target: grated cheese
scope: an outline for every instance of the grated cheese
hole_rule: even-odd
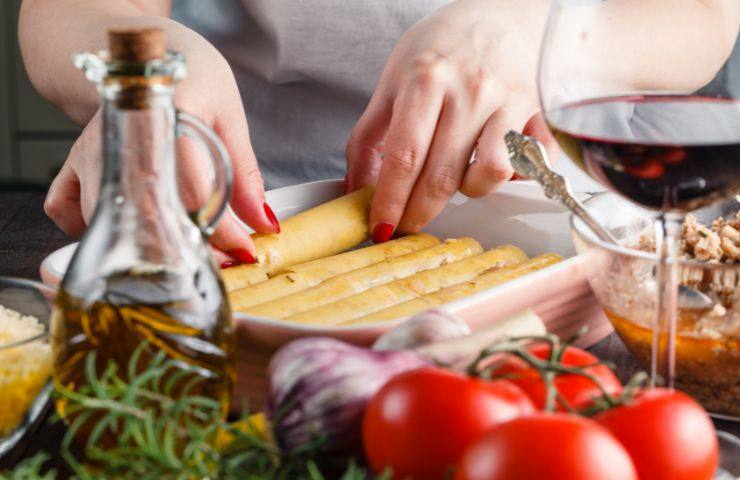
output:
[[[18,312],[0,305],[0,438],[9,434],[20,425],[33,402],[49,379],[51,368],[51,347],[45,339],[9,348],[3,347],[38,335],[44,332],[44,326],[36,317],[23,315]]]

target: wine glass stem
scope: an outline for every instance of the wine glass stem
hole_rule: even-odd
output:
[[[656,239],[656,250],[658,254],[658,262],[656,274],[658,283],[657,313],[653,333],[651,373],[651,382],[652,386],[662,383],[669,388],[673,388],[675,369],[675,344],[678,319],[678,301],[679,267],[678,262],[681,230],[683,222],[683,215],[675,213],[666,212],[661,214],[655,225]]]

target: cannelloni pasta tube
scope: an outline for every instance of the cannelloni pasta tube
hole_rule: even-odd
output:
[[[426,249],[411,253],[333,277],[314,287],[268,302],[246,308],[242,311],[256,316],[280,319],[336,301],[385,283],[412,275],[423,270],[428,270],[478,254],[483,250],[478,242],[470,238],[462,238],[453,240],[447,240],[443,243]]]
[[[229,297],[232,308],[237,311],[251,306],[260,304],[310,288],[334,276],[371,265],[430,247],[440,243],[436,237],[423,232],[383,243],[308,262],[290,267],[287,272],[273,277],[266,281],[229,293]]]
[[[234,291],[265,280],[288,267],[344,252],[358,245],[369,238],[368,225],[369,208],[374,192],[374,187],[366,187],[293,216],[281,221],[281,234],[252,234],[257,254],[257,263],[252,265],[242,265],[222,270],[222,277],[229,292]]]
[[[521,249],[514,246],[507,245],[430,270],[426,270],[390,283],[378,286],[338,301],[287,317],[287,320],[299,323],[319,323],[325,325],[333,325],[357,318],[444,288],[473,279],[482,273],[494,269],[518,264],[528,259],[526,255]]]
[[[424,310],[460,299],[549,266],[562,260],[560,255],[548,253],[516,265],[484,273],[470,281],[458,284],[427,295],[422,296],[377,312],[342,323],[344,325],[370,323],[391,320],[412,315]]]

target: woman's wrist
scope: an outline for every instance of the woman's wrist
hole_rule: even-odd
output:
[[[165,31],[168,39],[168,48],[182,52],[187,58],[196,47],[198,43],[208,43],[204,39],[186,27],[171,19],[159,16],[137,15],[137,9],[127,9],[112,12],[99,9],[83,10],[79,13],[67,6],[55,12],[40,12],[41,8],[50,6],[42,3],[34,9],[26,8],[22,10],[19,22],[19,36],[22,55],[30,80],[40,94],[63,111],[74,121],[80,125],[86,125],[99,107],[100,99],[95,89],[73,65],[70,58],[73,54],[86,51],[95,52],[105,48],[107,40],[107,30],[112,28],[159,27]]]

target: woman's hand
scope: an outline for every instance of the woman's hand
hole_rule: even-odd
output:
[[[482,197],[513,176],[503,136],[510,130],[522,131],[543,141],[553,155],[557,148],[538,110],[536,83],[537,58],[549,2],[542,0],[458,0],[418,23],[406,32],[391,54],[372,99],[353,132],[347,147],[348,174],[345,187],[350,191],[376,181],[377,187],[370,218],[374,241],[385,241],[397,230],[407,233],[417,232],[439,213],[457,190],[471,197]]]
[[[228,64],[218,51],[200,36],[180,26],[173,31],[168,31],[168,41],[175,44],[186,53],[188,61],[188,76],[177,89],[176,104],[179,108],[200,118],[217,132],[229,151],[233,163],[234,177],[234,191],[231,203],[234,213],[257,231],[271,233],[279,232],[279,224],[264,200],[264,188],[249,138],[247,123],[237,85]],[[66,161],[51,186],[46,199],[45,208],[48,215],[68,234],[80,235],[90,221],[98,198],[101,169],[101,115],[98,109],[73,146]],[[184,142],[180,150],[178,182],[180,194],[186,206],[191,209],[200,207],[209,196],[211,187],[209,179],[207,158]],[[254,261],[254,248],[249,234],[230,212],[226,212],[212,238],[213,245],[240,262],[250,263]],[[230,260],[222,256],[219,260],[226,261]]]

